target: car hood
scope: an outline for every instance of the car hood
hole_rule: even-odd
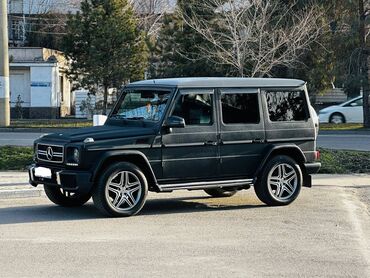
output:
[[[87,138],[92,138],[96,141],[100,140],[109,139],[124,138],[142,136],[151,135],[155,135],[155,130],[151,127],[142,127],[124,126],[106,125],[102,125],[104,126],[99,126],[84,128],[75,129],[46,135],[42,137],[41,141],[51,141],[74,142],[81,142]]]

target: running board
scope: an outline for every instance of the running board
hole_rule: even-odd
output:
[[[164,192],[176,190],[181,190],[185,189],[190,190],[202,189],[213,188],[219,188],[232,187],[246,185],[250,185],[253,183],[253,179],[240,179],[236,180],[224,180],[220,181],[198,182],[185,183],[171,184],[161,184],[163,185],[158,184],[158,185],[160,192]]]

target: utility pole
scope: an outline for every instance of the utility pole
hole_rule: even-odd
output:
[[[8,31],[7,16],[8,18],[7,9],[7,0],[0,0],[0,126],[10,126],[10,118],[9,95],[9,71],[8,48]]]
[[[369,101],[369,72],[368,64],[369,50],[366,43],[366,24],[365,20],[368,15],[368,11],[365,10],[364,0],[358,0],[359,22],[359,34],[361,53],[361,68],[363,96],[363,109],[364,127],[370,128],[370,122]]]

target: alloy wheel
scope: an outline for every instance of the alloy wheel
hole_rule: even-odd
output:
[[[142,190],[142,186],[140,181],[136,174],[132,172],[128,171],[120,171],[120,172],[113,174],[108,180],[105,190],[105,195],[107,202],[111,208],[117,211],[126,211],[132,209],[140,200]]]
[[[272,168],[269,173],[267,181],[268,183],[268,189],[273,197],[279,201],[283,201],[289,199],[295,192],[297,188],[298,180],[298,176],[295,169],[291,165],[284,163],[283,164],[279,164]]]

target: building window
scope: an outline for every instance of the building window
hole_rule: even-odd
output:
[[[64,77],[62,76],[60,76],[60,88],[61,102],[65,101],[64,100]]]

